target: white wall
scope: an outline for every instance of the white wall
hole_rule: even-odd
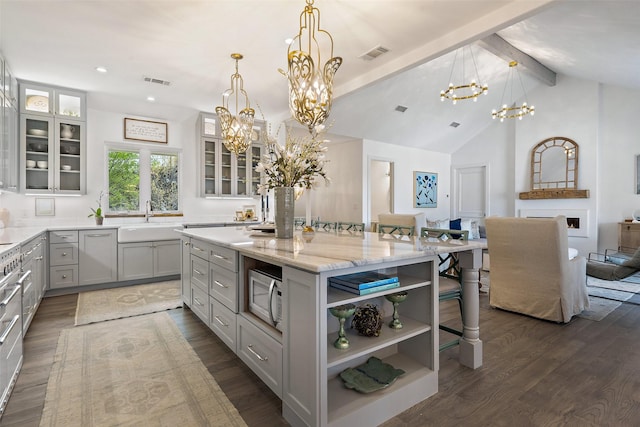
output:
[[[130,100],[90,94],[88,98],[87,125],[87,194],[83,196],[55,197],[55,216],[35,216],[35,199],[39,197],[53,197],[48,195],[38,196],[28,196],[6,192],[0,195],[0,206],[9,209],[11,215],[10,226],[24,226],[36,224],[93,224],[93,219],[86,217],[90,212],[90,207],[95,207],[99,192],[106,187],[105,158],[105,142],[113,142],[124,143],[123,134],[123,117],[132,117],[168,122],[168,146],[181,149],[182,172],[180,177],[181,207],[187,221],[229,221],[233,219],[235,211],[244,205],[253,204],[260,210],[260,199],[206,199],[199,197],[198,176],[198,151],[199,143],[196,139],[196,123],[198,111],[191,109],[169,107],[146,103],[137,103]],[[126,222],[125,220],[107,218],[104,224]],[[147,143],[151,147],[161,147],[165,144]],[[132,219],[128,221],[139,222],[140,218]],[[162,221],[160,217],[153,221]],[[176,218],[166,218],[172,221]]]
[[[394,163],[394,181],[393,185],[394,201],[394,213],[424,213],[429,220],[448,218],[450,214],[450,176],[451,156],[447,154],[400,146],[365,139],[363,147],[363,164],[364,178],[362,190],[362,206],[368,207],[369,203],[367,187],[370,161],[372,159],[389,161]],[[413,171],[438,173],[438,199],[436,208],[414,208],[413,191]],[[369,213],[365,207],[363,221],[368,224],[372,219],[377,221],[377,218],[369,218]]]
[[[585,257],[588,253],[617,247],[617,223],[630,216],[634,209],[640,209],[640,195],[635,195],[635,155],[640,153],[640,148],[634,124],[640,113],[640,104],[636,101],[640,91],[627,89],[559,75],[555,87],[540,86],[528,95],[529,101],[536,106],[536,114],[521,121],[495,122],[452,156],[452,165],[459,166],[485,163],[490,165],[490,198],[492,215],[517,216],[521,209],[587,209],[589,213],[588,238],[570,237],[570,245],[578,249]],[[579,163],[578,188],[591,191],[588,199],[519,200],[517,193],[530,190],[530,151],[536,143],[553,136],[561,136],[573,139],[579,146]]]

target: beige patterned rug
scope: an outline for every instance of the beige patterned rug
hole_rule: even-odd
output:
[[[182,307],[181,290],[181,280],[173,280],[162,282],[85,292],[79,293],[76,311],[75,324],[80,325],[140,315]]]
[[[47,388],[44,408],[40,426],[93,426],[246,426],[236,409],[201,362],[167,313],[157,313],[66,329],[61,332]]]

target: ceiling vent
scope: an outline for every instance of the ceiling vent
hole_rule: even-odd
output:
[[[456,128],[461,125],[459,124],[461,123],[456,122],[451,122],[449,126],[454,127],[452,128]]]
[[[380,46],[378,46],[363,54],[358,57],[365,60],[372,60],[378,57],[383,54],[384,54],[390,51],[386,48],[379,45]]]
[[[170,82],[165,80],[154,78],[148,77],[144,77],[144,81],[146,82],[158,84],[166,86],[168,86],[172,83]]]
[[[397,111],[403,113],[409,108],[401,105],[399,105],[395,107],[395,111]]]

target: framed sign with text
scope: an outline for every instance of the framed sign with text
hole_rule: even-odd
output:
[[[130,140],[150,142],[161,143],[167,143],[168,125],[164,122],[159,122],[144,120],[129,118],[124,118],[124,139]]]

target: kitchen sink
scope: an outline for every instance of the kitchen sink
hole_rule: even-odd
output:
[[[118,228],[118,243],[149,241],[171,240],[180,239],[180,234],[176,230],[182,230],[182,224],[178,223],[144,223],[140,224],[123,225]]]

